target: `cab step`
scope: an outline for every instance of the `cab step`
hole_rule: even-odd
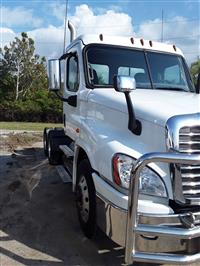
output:
[[[71,148],[66,145],[59,145],[60,150],[65,154],[67,158],[72,157],[74,157],[74,152]]]
[[[64,183],[70,183],[72,182],[72,178],[71,176],[62,165],[57,165],[59,166],[56,166],[57,171],[59,175]]]

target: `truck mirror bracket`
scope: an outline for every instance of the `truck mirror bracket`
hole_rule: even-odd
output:
[[[65,98],[61,97],[57,91],[55,91],[56,96],[61,100],[61,101],[66,102],[70,105],[74,107],[77,107],[77,95],[73,95],[68,97],[69,98]]]
[[[127,104],[129,120],[128,123],[128,129],[133,133],[136,135],[141,135],[142,129],[142,125],[140,121],[136,119],[133,106],[130,95],[130,93],[131,92],[127,91],[125,92],[124,92]]]

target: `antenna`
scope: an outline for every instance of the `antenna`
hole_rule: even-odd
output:
[[[67,19],[68,4],[68,0],[66,0],[66,4],[65,15],[64,30],[64,36],[63,51],[63,55],[65,53],[65,49],[66,37],[66,33]]]
[[[164,39],[163,35],[164,21],[164,12],[162,8],[162,22],[161,35],[161,42],[163,42],[163,37]]]

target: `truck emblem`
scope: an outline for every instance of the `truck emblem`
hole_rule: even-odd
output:
[[[185,226],[187,228],[191,228],[195,227],[195,215],[191,212],[190,212],[186,215],[188,216],[180,216],[180,220],[184,227]]]

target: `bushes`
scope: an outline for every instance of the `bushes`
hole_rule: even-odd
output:
[[[35,122],[42,122],[61,123],[62,121],[62,102],[59,100],[53,95],[48,95],[48,91],[43,90],[41,94],[41,90],[39,93],[41,95],[36,94],[25,101],[19,100],[21,101],[5,101],[0,103],[0,121],[12,121]]]

